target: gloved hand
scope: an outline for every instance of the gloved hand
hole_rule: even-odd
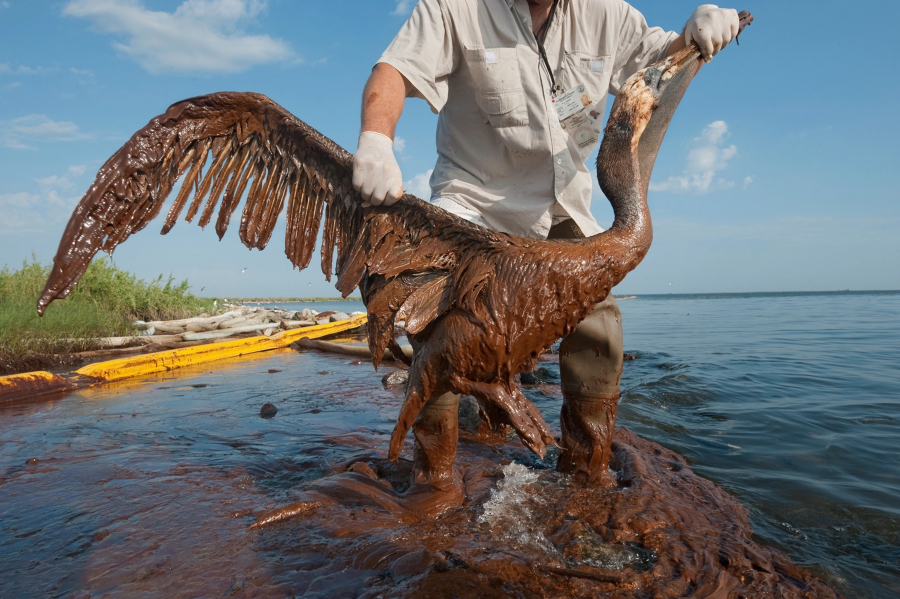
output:
[[[363,200],[377,206],[383,203],[388,206],[395,204],[403,194],[402,174],[392,149],[393,141],[383,134],[371,131],[363,131],[359,137],[358,148],[353,160],[353,174],[352,183],[354,187],[361,195]]]
[[[686,45],[690,46],[692,41],[697,43],[704,58],[708,61],[733,40],[739,34],[740,22],[737,11],[733,9],[721,9],[711,4],[706,4],[698,7],[688,20],[684,32]]]

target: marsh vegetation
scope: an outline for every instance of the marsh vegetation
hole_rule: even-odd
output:
[[[0,375],[9,374],[77,362],[75,353],[96,349],[100,337],[132,335],[136,332],[132,323],[136,320],[158,320],[189,317],[212,309],[214,300],[199,298],[190,293],[188,281],[176,282],[171,276],[166,279],[162,275],[149,282],[139,279],[133,274],[118,267],[109,259],[97,259],[92,262],[81,280],[68,298],[49,307],[44,317],[37,316],[35,304],[51,269],[32,258],[15,271],[5,266],[0,273]]]

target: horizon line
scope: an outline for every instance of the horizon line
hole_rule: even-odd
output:
[[[716,292],[664,293],[622,293],[613,295],[616,299],[635,298],[639,297],[718,296],[751,295],[759,296],[770,295],[830,295],[845,294],[849,295],[860,294],[900,294],[900,289],[887,289],[855,290],[848,289],[844,290],[816,291],[790,291]],[[287,303],[338,302],[362,301],[361,297],[356,296],[347,298],[339,297],[268,297],[234,298],[228,302],[257,303],[274,303],[278,302]],[[219,299],[218,295],[201,298],[204,299]]]

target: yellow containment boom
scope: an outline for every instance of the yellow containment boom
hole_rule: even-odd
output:
[[[367,316],[361,315],[352,319],[283,332],[270,337],[259,336],[140,355],[88,365],[71,374],[58,375],[47,372],[33,372],[0,378],[0,403],[22,400],[54,392],[75,390],[96,384],[119,381],[216,361],[284,348],[303,338],[314,339],[357,328],[367,323]]]
[[[3,377],[0,377],[0,404],[20,400],[28,399],[35,396],[56,392],[74,390],[80,387],[76,381],[64,376],[54,374],[47,372],[39,371]]]

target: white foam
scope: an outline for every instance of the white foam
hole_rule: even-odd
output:
[[[478,519],[479,523],[489,525],[495,537],[556,555],[556,550],[543,534],[534,519],[532,508],[544,505],[543,497],[532,492],[531,486],[538,481],[539,477],[537,473],[523,465],[513,463],[503,467],[504,477],[491,492],[491,497],[484,505],[484,512]]]
[[[488,525],[494,538],[516,544],[521,548],[529,548],[572,565],[585,565],[603,569],[621,569],[641,563],[641,556],[624,545],[608,545],[595,533],[589,529],[572,540],[571,544],[581,545],[579,558],[567,557],[548,540],[542,531],[543,527],[542,513],[546,509],[551,509],[540,488],[535,488],[539,481],[539,473],[521,464],[512,463],[502,468],[504,477],[491,492],[491,497],[484,505],[484,511],[478,518],[479,523]]]

